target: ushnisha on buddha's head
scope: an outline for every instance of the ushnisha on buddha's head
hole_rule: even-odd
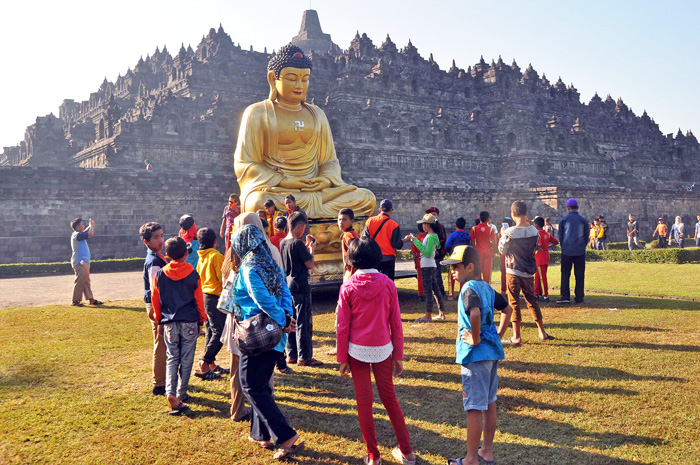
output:
[[[306,100],[312,66],[311,60],[303,53],[302,49],[292,44],[288,44],[281,48],[275,56],[268,62],[268,73],[267,77],[270,88],[270,92],[269,99],[274,102],[276,100],[283,103],[291,105],[299,105]]]

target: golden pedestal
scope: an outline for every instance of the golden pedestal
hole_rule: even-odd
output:
[[[338,226],[337,221],[331,220],[312,220],[310,222],[309,233],[316,238],[317,242],[315,253],[315,264],[310,274],[310,278],[312,283],[332,281],[338,281],[342,282],[344,269],[342,258],[342,232]],[[366,218],[356,218],[353,227],[360,235],[364,227]]]

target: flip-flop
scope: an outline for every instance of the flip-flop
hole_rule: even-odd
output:
[[[368,465],[370,461],[369,456],[367,455],[363,457],[363,463],[366,465]],[[382,465],[382,461],[380,458],[376,465]]]
[[[521,342],[514,342],[512,338],[512,337],[502,341],[504,343],[511,346],[515,347],[519,347],[521,344]]]
[[[273,450],[275,447],[273,443],[269,441],[262,441],[263,442],[267,442],[266,446],[262,444],[261,441],[255,440],[255,439],[249,436],[248,439],[249,442],[257,444],[260,447],[267,450]]]
[[[480,463],[486,465],[495,465],[496,462],[495,459],[490,461],[487,460],[482,457],[479,452],[480,452],[480,447],[479,450],[477,453],[477,458],[479,462]]]
[[[209,370],[205,372],[196,372],[194,373],[196,377],[206,381],[209,381],[217,379],[221,377],[221,375],[210,369],[211,370]]]
[[[214,372],[220,374],[230,374],[230,369],[228,368],[224,368],[220,366],[215,366],[217,367],[213,369]]]
[[[409,460],[405,459],[400,449],[397,447],[392,450],[392,456],[404,465],[415,465],[416,461],[415,459],[413,460]]]
[[[447,461],[447,465],[462,465],[462,460],[466,457],[461,457],[463,458],[448,458]]]
[[[279,370],[278,368],[278,372],[282,374],[289,375],[293,374],[294,372],[291,368],[287,366],[283,370]]]
[[[298,453],[306,447],[304,441],[303,441],[298,444],[294,444],[293,446],[287,448],[283,447],[278,447],[276,452],[282,452],[282,455],[278,456],[273,456],[273,460],[280,460],[288,458]]]
[[[183,403],[184,402],[180,402],[177,407],[173,408],[168,414],[172,416],[178,416],[185,412],[185,411],[189,410],[189,406],[188,405]]]
[[[103,302],[102,302],[98,300],[94,300],[94,301],[90,303],[90,305],[97,306],[103,305]]]
[[[555,337],[548,334],[547,335],[546,333],[544,338],[540,338],[541,341],[552,340],[556,339]]]
[[[181,402],[187,402],[191,397],[188,393],[184,393],[186,394],[182,397],[180,399]]]
[[[423,318],[423,317],[416,319],[416,322],[421,323],[428,323],[429,321]]]

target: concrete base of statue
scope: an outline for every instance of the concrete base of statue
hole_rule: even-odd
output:
[[[311,270],[311,283],[318,283],[334,281],[338,281],[342,283],[344,268],[342,257],[342,232],[338,226],[337,221],[333,220],[318,220],[310,219],[309,233],[315,237],[317,241],[315,253],[315,264],[313,270]],[[366,218],[356,218],[353,227],[360,235],[364,228]]]

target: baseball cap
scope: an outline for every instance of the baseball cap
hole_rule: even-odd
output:
[[[577,207],[579,206],[578,202],[575,198],[571,198],[567,200],[566,205],[567,208],[572,207]]]
[[[463,263],[465,256],[466,249],[470,246],[464,245],[460,245],[455,247],[452,253],[449,258],[440,262],[441,265],[452,265],[454,264]]]
[[[379,205],[380,210],[385,211],[392,210],[393,208],[393,204],[391,200],[389,199],[383,199],[380,203],[380,207]]]
[[[425,210],[425,212],[426,214],[431,213],[437,213],[439,216],[439,210],[437,207],[433,206]]]
[[[437,223],[436,222],[436,217],[429,213],[426,213],[421,220],[417,221],[418,224],[428,223],[433,224]]]

